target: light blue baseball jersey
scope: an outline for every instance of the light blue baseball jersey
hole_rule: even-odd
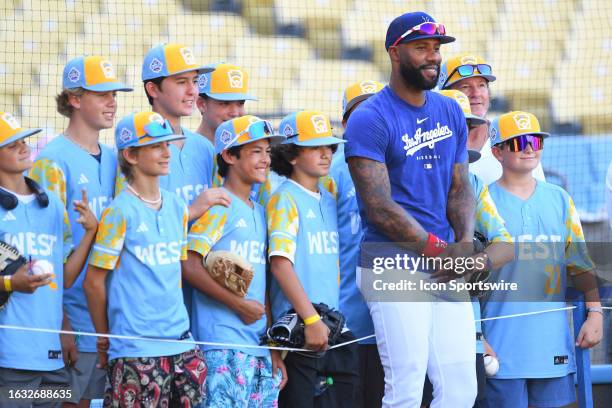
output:
[[[230,207],[215,206],[210,209],[191,226],[188,238],[188,250],[197,252],[205,258],[212,251],[224,250],[232,252],[240,256],[253,266],[254,275],[246,295],[246,299],[252,299],[264,305],[266,288],[266,257],[267,235],[264,208],[251,200],[252,208],[239,198],[226,190],[232,200]],[[248,325],[243,322],[238,315],[223,304],[194,289],[191,325],[194,336],[198,341],[258,345],[261,337],[267,328],[267,322],[265,314],[260,320]],[[253,356],[270,356],[269,350],[243,347],[236,349]],[[204,350],[219,349],[219,346],[203,346]]]
[[[475,194],[476,199],[475,230],[485,236],[489,242],[512,242],[512,239],[505,227],[504,222],[499,213],[488,191],[488,188],[480,178],[473,173],[469,173],[469,179]],[[477,342],[477,353],[484,353],[484,345],[480,338],[482,333],[481,313],[480,302],[475,298],[472,302],[476,322]]]
[[[188,213],[184,202],[172,193],[161,190],[163,204],[159,211],[153,210],[128,191],[121,192],[103,213],[90,260],[90,265],[110,270],[107,282],[107,291],[109,328],[111,334],[170,339],[191,339],[189,332],[189,322],[181,288],[181,260],[186,259]],[[194,348],[193,344],[165,343],[149,341],[118,339],[112,338],[110,342],[109,358],[114,359],[122,357],[150,357],[175,355]]]
[[[374,329],[369,310],[356,283],[356,269],[360,243],[363,235],[356,195],[355,187],[351,178],[344,154],[344,144],[339,144],[338,149],[334,154],[330,171],[330,175],[335,182],[337,190],[337,207],[338,223],[340,270],[340,283],[339,306],[347,321],[347,325],[354,335],[359,338],[374,334]],[[360,344],[376,344],[375,337],[360,342]]]
[[[311,303],[323,303],[338,310],[339,304],[339,250],[336,201],[332,194],[319,183],[319,194],[310,191],[292,180],[288,179],[274,193],[267,204],[266,211],[269,245],[268,256],[283,256],[292,262],[295,272]],[[272,278],[270,292],[273,319],[276,320],[292,307],[276,280]]]
[[[72,248],[71,231],[67,213],[61,201],[54,194],[49,194],[49,204],[47,208],[41,208],[36,200],[26,203],[20,201],[15,209],[9,210],[0,207],[0,239],[15,247],[27,259],[49,261],[52,265],[55,276],[50,284],[39,288],[32,294],[13,292],[4,308],[0,309],[0,325],[22,326],[55,330],[61,330],[63,314],[62,301],[63,295],[64,263]],[[0,333],[0,367],[41,371],[57,370],[64,366],[59,334],[2,329]]]
[[[535,191],[526,201],[507,191],[496,182],[488,186],[490,193],[515,243],[517,260],[496,271],[495,279],[518,283],[521,295],[499,291],[493,292],[488,300],[482,304],[483,318],[539,311],[565,307],[566,272],[569,265],[575,273],[591,270],[594,266],[583,245],[584,237],[578,215],[571,198],[562,188],[538,180]],[[485,337],[497,354],[500,362],[500,369],[495,378],[545,378],[560,377],[575,371],[573,344],[566,311],[558,311],[528,316],[488,321],[483,322]],[[519,301],[519,296],[523,297],[524,301]]]
[[[117,157],[115,152],[107,146],[100,144],[101,155],[100,162],[87,152],[63,135],[59,135],[46,145],[39,155],[30,173],[31,177],[43,186],[59,196],[67,209],[75,244],[78,245],[85,233],[83,227],[75,221],[81,215],[73,209],[72,201],[82,199],[82,189],[86,190],[90,208],[99,220],[103,211],[110,203],[114,195],[114,188],[117,166]],[[73,330],[85,332],[95,332],[91,319],[82,285],[85,275],[85,267],[74,285],[64,293],[64,307],[71,324]],[[89,336],[80,336],[77,340],[78,351],[89,352],[96,352],[96,338]]]

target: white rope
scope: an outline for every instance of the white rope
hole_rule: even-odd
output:
[[[285,351],[296,351],[307,352],[312,351],[301,348],[295,348],[272,346],[266,346],[242,344],[227,343],[207,342],[191,340],[182,340],[140,337],[123,335],[94,333],[38,328],[21,326],[5,325],[0,325],[0,329],[7,329],[58,334],[69,334],[79,336],[102,337],[112,339],[112,338],[128,340],[139,340],[170,343],[184,343],[218,347],[230,349],[237,348],[246,348],[265,349]],[[477,322],[487,321],[519,317],[575,309],[577,306],[567,306],[569,307],[558,308],[539,311],[522,313],[479,319],[474,320]],[[329,350],[334,349],[375,337],[375,334],[362,337],[332,346]],[[604,309],[612,309],[612,307],[601,307]]]

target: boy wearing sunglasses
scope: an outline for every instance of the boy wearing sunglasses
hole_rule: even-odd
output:
[[[217,205],[212,207],[192,225],[188,237],[188,259],[184,263],[184,277],[194,289],[191,325],[196,340],[205,342],[241,344],[235,347],[204,346],[208,372],[204,405],[209,407],[234,406],[273,406],[277,405],[278,393],[288,379],[279,351],[248,347],[258,345],[268,326],[269,319],[266,298],[266,254],[267,238],[264,208],[250,197],[253,184],[264,182],[270,163],[270,146],[282,142],[286,137],[275,134],[270,123],[248,114],[222,123],[215,131],[215,147],[220,175],[224,180],[223,188],[231,198],[231,205],[227,207]],[[253,267],[254,275],[245,297],[241,297],[216,282],[207,271],[203,261],[216,251],[230,251],[240,256]]]
[[[585,292],[588,316],[576,338],[575,345],[586,348],[595,346],[602,338],[602,312],[593,271],[595,267],[586,250],[581,224],[571,197],[561,187],[534,179],[532,172],[540,162],[544,141],[549,135],[541,130],[537,118],[529,112],[514,111],[502,115],[491,123],[490,132],[493,153],[504,169],[501,178],[489,186],[490,193],[518,250],[516,260],[495,271],[493,280],[517,283],[518,291],[493,291],[483,304],[482,310],[483,318],[535,312],[564,307],[567,277],[571,276],[577,289]],[[559,311],[508,319],[483,321],[483,330],[486,338],[499,357],[500,367],[498,373],[487,381],[487,400],[490,407],[559,407],[575,401],[573,374],[576,369],[573,355],[574,343],[571,337],[567,313]]]
[[[460,54],[449,59],[442,64],[438,84],[440,90],[452,89],[462,91],[469,99],[472,113],[481,118],[486,118],[490,105],[490,83],[496,80],[491,67],[484,59],[479,56],[471,54]],[[502,170],[500,165],[491,152],[491,146],[488,136],[488,123],[479,125],[475,124],[469,125],[468,144],[468,149],[474,150],[481,153],[481,158],[476,162],[470,164],[470,171],[482,179],[486,185],[500,178]],[[534,170],[534,176],[541,181],[546,180],[540,163]]]
[[[116,407],[131,405],[144,406],[177,406],[192,407],[201,401],[206,372],[204,356],[195,344],[189,330],[189,321],[181,289],[181,261],[187,258],[187,236],[188,212],[185,203],[174,193],[160,188],[159,178],[170,171],[170,141],[184,139],[183,135],[175,134],[170,123],[157,113],[150,111],[129,114],[118,122],[115,132],[115,140],[120,168],[127,180],[126,187],[112,202],[102,216],[83,286],[86,294],[90,312],[97,333],[132,337],[132,339],[97,337],[97,348],[101,368],[108,368],[109,386],[106,391],[105,406]],[[172,340],[168,342],[139,340],[133,337],[143,337]]]

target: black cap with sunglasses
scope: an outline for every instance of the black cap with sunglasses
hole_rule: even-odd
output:
[[[401,15],[395,18],[390,24],[387,31],[385,45],[387,50],[392,46],[420,39],[434,38],[439,39],[442,44],[453,42],[455,38],[447,35],[444,25],[436,22],[433,17],[423,12],[412,12]]]

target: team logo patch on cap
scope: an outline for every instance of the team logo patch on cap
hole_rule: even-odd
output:
[[[490,127],[490,133],[489,137],[492,143],[493,142],[496,140],[498,131],[496,127]]]
[[[162,116],[161,115],[157,113],[154,113],[149,116],[149,122],[156,122],[163,125],[164,124],[164,120]]]
[[[194,65],[196,64],[194,55],[193,54],[192,50],[188,47],[181,47],[179,51],[186,65]]]
[[[16,118],[11,114],[7,112],[2,115],[2,120],[10,127],[14,130],[19,129],[20,125]]]
[[[459,104],[464,111],[469,110],[471,110],[469,100],[465,94],[457,93],[455,93],[454,98]]]
[[[286,124],[283,130],[283,134],[287,137],[290,137],[294,135],[295,133],[292,127],[288,124]]]
[[[120,134],[120,140],[124,143],[125,143],[129,142],[132,138],[133,133],[128,128],[124,127],[121,131]]]
[[[230,142],[232,138],[232,133],[227,130],[223,130],[223,131],[220,136],[220,139],[223,144],[226,145]]]
[[[208,82],[208,76],[205,74],[200,74],[198,80],[198,86],[200,89],[204,89],[207,86]]]
[[[69,72],[68,75],[68,79],[72,82],[77,83],[75,82],[79,81],[80,76],[80,72],[77,68],[73,67]]]
[[[514,115],[513,114],[513,119],[516,125],[519,130],[528,130],[532,129],[531,121],[531,117],[528,115],[523,113],[519,113]]]
[[[113,66],[111,62],[107,60],[101,60],[100,64],[103,74],[104,75],[106,79],[115,79],[115,74]]]
[[[363,93],[365,94],[376,93],[377,89],[377,84],[371,81],[364,81],[360,83],[360,87]]]
[[[467,56],[463,56],[460,61],[462,65],[477,64],[477,59],[475,56],[469,55],[465,55]]]
[[[163,65],[163,64],[159,59],[155,58],[151,61],[149,67],[152,72],[158,73],[162,71]]]
[[[329,132],[329,130],[325,116],[321,115],[314,115],[311,117],[311,121],[314,127],[315,132],[319,134],[321,134]]]
[[[231,88],[237,88],[239,89],[243,87],[243,75],[242,71],[238,70],[229,70],[227,73],[229,79],[229,83]]]

